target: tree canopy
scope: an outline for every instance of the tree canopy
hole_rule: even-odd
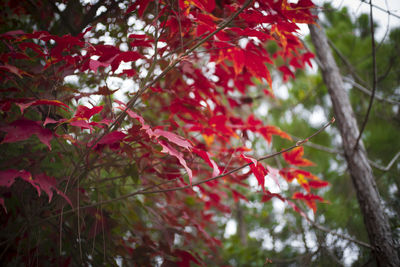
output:
[[[29,1],[4,1],[0,26],[1,45],[0,164],[1,261],[14,265],[50,265],[217,266],[241,264],[240,258],[257,266],[271,262],[255,242],[246,243],[247,232],[242,232],[242,251],[234,250],[236,240],[224,239],[224,227],[233,210],[237,211],[237,221],[262,227],[265,213],[272,214],[271,199],[276,200],[297,214],[294,220],[315,222],[317,207],[327,213],[327,221],[343,209],[329,205],[332,192],[342,187],[327,187],[334,183],[347,183],[330,165],[332,161],[304,146],[312,138],[329,145],[333,136],[323,131],[335,121],[330,115],[322,125],[312,129],[297,116],[290,116],[290,121],[282,120],[286,111],[295,110],[272,93],[280,82],[300,77],[294,84],[308,81],[303,70],[312,64],[313,54],[299,38],[297,23],[315,23],[311,10],[314,6],[310,0],[301,0],[294,3],[283,0],[275,1],[229,0],[159,1],[139,0],[97,1],[63,0],[57,1],[33,0]],[[389,95],[395,92],[397,62],[394,58],[383,74],[391,79],[381,79]],[[323,85],[310,92],[316,98],[308,98],[294,86],[290,94],[300,94],[306,107],[314,100],[323,107]],[[397,182],[385,171],[384,197],[394,200],[389,186]],[[268,116],[261,115],[257,110],[261,102],[275,103]],[[387,134],[370,134],[367,138],[387,138],[393,141],[393,129],[386,128]],[[363,18],[359,18],[360,47],[367,36],[363,32]],[[396,47],[388,41],[380,51],[390,54]],[[380,155],[380,147],[372,140],[371,155]],[[348,206],[344,211],[357,216],[359,211]],[[262,213],[258,207],[252,215],[248,207],[253,204],[261,206]],[[367,70],[370,63],[361,62],[357,69]],[[345,224],[335,218],[331,224],[335,227]],[[267,223],[277,224],[277,217],[271,217]],[[336,165],[344,166],[339,154]],[[386,106],[382,106],[386,113],[393,112]],[[371,118],[378,123],[380,115]],[[294,256],[290,250],[284,257]],[[344,27],[354,27],[350,21]],[[311,83],[321,78],[313,77]],[[394,30],[390,38],[397,36]]]

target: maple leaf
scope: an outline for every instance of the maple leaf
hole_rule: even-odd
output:
[[[140,128],[142,129],[147,133],[149,137],[151,137],[153,136],[153,132],[150,126],[147,124],[146,123],[142,116],[139,115],[135,112],[130,109],[127,109],[125,104],[123,102],[115,100],[117,101],[114,101],[121,105],[116,108],[119,109],[122,111],[126,112],[130,117],[135,119],[139,121],[142,127]]]
[[[309,220],[308,216],[293,202],[289,200],[286,200],[286,202],[292,209],[298,213],[307,220]]]
[[[78,127],[85,129],[94,130],[92,126],[86,121],[83,119],[77,119],[79,120],[74,120],[69,123],[70,125]]]
[[[312,209],[315,214],[317,209],[315,201],[325,202],[323,201],[325,200],[321,197],[317,195],[311,194],[305,194],[298,192],[297,192],[293,194],[292,198],[295,199],[303,200],[306,204],[308,207]]]
[[[78,118],[88,120],[94,115],[100,112],[103,108],[103,106],[94,106],[93,108],[89,108],[85,106],[81,105],[79,105],[74,116],[74,118]]]
[[[249,202],[249,201],[244,195],[233,189],[231,191],[235,202],[237,202],[240,200],[238,199],[243,199],[244,201]]]
[[[4,170],[0,171],[0,186],[10,187],[15,181],[15,179],[19,177],[24,180],[30,183],[32,183],[32,177],[30,173],[24,170],[7,169],[9,170]],[[40,191],[37,192],[40,193]]]
[[[56,182],[55,178],[47,176],[47,175],[43,173],[34,176],[34,183],[35,183],[48,195],[49,199],[49,203],[51,202],[53,195],[53,189],[58,194],[64,198],[70,205],[72,208],[72,203],[68,197],[62,192],[56,188]]]
[[[218,166],[212,158],[211,158],[209,153],[205,151],[195,148],[193,148],[193,152],[200,156],[213,170],[212,176],[215,177],[221,173],[221,172],[218,167]]]
[[[290,76],[293,80],[295,77],[294,73],[286,66],[284,65],[278,68],[283,74],[283,81],[286,82],[290,79],[289,78]]]
[[[1,143],[11,143],[26,140],[35,134],[41,142],[47,146],[51,150],[50,142],[53,137],[53,133],[48,129],[42,127],[40,122],[33,121],[25,119],[21,119],[15,121],[8,125],[1,127],[0,131],[3,131],[7,133]]]
[[[161,140],[158,140],[158,142],[162,147],[163,148],[161,152],[163,153],[167,153],[177,158],[180,164],[184,167],[188,174],[189,178],[190,185],[192,185],[192,180],[193,176],[192,171],[187,165],[182,153],[178,151],[167,143]]]
[[[192,148],[192,144],[187,140],[182,137],[177,135],[174,133],[167,131],[159,129],[155,129],[153,132],[153,135],[158,138],[159,137],[161,136],[166,138],[167,139],[171,142],[175,144],[188,150],[189,150]]]
[[[23,113],[25,109],[31,106],[42,105],[49,105],[61,107],[63,109],[67,111],[70,109],[68,105],[65,104],[60,101],[56,100],[41,99],[39,100],[35,100],[30,102],[24,103],[16,101],[15,104],[19,106],[21,111],[21,113]]]
[[[12,186],[16,178],[20,178],[25,181],[30,183],[37,191],[39,197],[42,189],[49,197],[49,202],[51,202],[53,194],[53,189],[66,200],[72,207],[72,203],[66,195],[56,188],[56,181],[55,179],[44,174],[35,175],[34,180],[31,174],[24,170],[7,169],[9,170],[4,170],[0,171],[0,185],[8,188]],[[6,209],[3,202],[2,204],[6,211]]]
[[[136,70],[134,69],[125,69],[125,71],[124,69],[120,75],[123,76],[121,75],[126,75],[128,77],[132,77],[136,75]]]
[[[308,182],[302,174],[299,174],[296,179],[299,184],[308,192],[310,192],[310,187]]]
[[[193,262],[197,264],[200,264],[200,262],[190,253],[186,251],[182,250],[176,249],[174,253],[176,256],[180,258],[180,261],[176,262],[177,266],[182,267],[189,267],[191,266],[190,262]]]
[[[309,181],[308,183],[310,187],[316,188],[320,188],[325,187],[329,185],[329,182],[325,181]]]
[[[272,139],[272,135],[276,135],[281,137],[282,138],[290,140],[292,140],[292,138],[286,133],[278,128],[274,126],[268,125],[269,126],[264,126],[259,128],[258,131],[265,139],[268,143],[271,143]]]
[[[255,159],[250,157],[243,154],[239,155],[248,163],[252,163],[249,166],[252,172],[255,176],[257,180],[259,185],[262,187],[263,191],[265,191],[265,177],[268,173],[268,172],[260,162],[259,162]]]
[[[107,134],[98,141],[97,144],[113,144],[119,142],[127,136],[128,135],[124,133],[119,131],[114,131],[112,132]]]
[[[16,75],[20,78],[22,78],[23,73],[24,74],[28,74],[27,73],[14,66],[10,65],[6,63],[7,64],[5,64],[1,66],[0,65],[0,70],[1,70],[12,73]]]
[[[277,197],[278,198],[282,201],[284,202],[287,200],[284,197],[277,193],[272,193],[268,190],[267,189],[264,193],[264,194],[261,199],[261,202],[267,202],[273,198],[273,197]]]
[[[138,59],[143,58],[143,56],[137,52],[132,51],[128,51],[126,52],[122,52],[117,55],[111,63],[112,71],[118,70],[117,69],[122,61],[127,62],[135,61]]]
[[[89,66],[90,70],[95,71],[93,72],[97,72],[98,68],[101,67],[107,67],[111,64],[107,63],[104,63],[97,60],[91,59],[89,61]]]
[[[293,182],[291,181],[300,175],[303,175],[304,177],[317,181],[321,180],[318,177],[307,171],[299,169],[291,168],[284,168],[279,171],[279,173],[289,182]]]
[[[304,153],[304,148],[300,146],[301,147],[296,147],[290,151],[288,152],[283,153],[283,156],[286,161],[290,164],[298,166],[311,166],[315,165],[314,163],[306,159],[302,158],[302,157]]]

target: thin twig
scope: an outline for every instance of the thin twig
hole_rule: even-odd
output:
[[[373,7],[378,9],[382,11],[383,12],[387,13],[387,14],[397,18],[400,19],[400,16],[394,13],[379,6],[372,4],[371,0],[370,3],[366,3],[365,0],[361,0],[361,2],[365,3],[370,5],[371,9]]]
[[[343,77],[343,80],[350,83],[357,89],[366,94],[370,96],[372,95],[372,92],[368,89],[362,85],[358,83],[352,79],[347,77]],[[380,101],[389,103],[395,105],[400,105],[400,102],[395,100],[385,98],[378,95],[375,95],[375,99],[379,100]]]
[[[384,167],[374,162],[370,161],[370,164],[374,167],[382,171],[389,171],[392,166],[400,156],[400,150],[392,159],[388,164],[386,167]]]
[[[377,76],[376,55],[375,42],[374,33],[373,14],[373,10],[372,0],[370,0],[370,21],[371,41],[372,48],[373,64],[373,83],[372,92],[369,103],[366,115],[362,125],[357,139],[356,140],[353,150],[353,154],[357,148],[363,132],[364,131],[369,118],[370,111],[371,111],[377,85]]]
[[[374,249],[373,248],[370,244],[367,243],[356,239],[336,232],[323,226],[308,218],[307,220],[311,223],[311,225],[319,230],[320,230],[329,234],[331,234],[339,237],[339,238],[347,240],[362,246],[370,249]]]
[[[370,244],[367,243],[345,235],[338,233],[319,224],[313,220],[309,218],[305,212],[298,206],[299,210],[300,210],[307,221],[314,227],[322,231],[339,237],[343,239],[347,240],[365,247],[370,249],[374,249],[373,248]]]

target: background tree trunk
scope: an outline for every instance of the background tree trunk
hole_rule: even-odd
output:
[[[244,217],[244,212],[242,207],[239,202],[239,201],[236,202],[237,220],[237,232],[242,246],[247,246],[247,232],[246,225]]]
[[[369,164],[366,151],[361,140],[358,148],[354,151],[356,140],[359,134],[359,130],[357,124],[347,93],[344,89],[341,75],[331,52],[325,33],[321,27],[316,25],[309,25],[312,41],[315,47],[316,53],[321,65],[321,69],[324,81],[328,89],[342,139],[346,159],[354,187],[356,191],[358,200],[371,244],[374,248],[374,255],[379,266],[400,266],[400,261],[393,240],[388,219],[384,212],[384,206],[381,202],[380,196],[373,175],[372,170]]]

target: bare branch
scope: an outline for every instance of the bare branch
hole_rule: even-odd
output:
[[[389,171],[392,166],[400,156],[400,150],[392,159],[388,164],[386,167],[384,167],[374,162],[370,161],[370,164],[374,167],[382,171]]]
[[[343,77],[343,80],[350,83],[357,89],[366,94],[370,96],[372,95],[372,92],[368,89],[362,85],[351,79],[347,77]],[[385,98],[378,95],[375,95],[375,99],[379,100],[380,101],[385,102],[396,105],[400,105],[400,102],[395,100]]]
[[[363,132],[364,131],[369,118],[370,110],[371,112],[373,102],[375,95],[377,84],[377,72],[376,57],[375,38],[374,33],[373,12],[372,0],[370,0],[370,20],[371,42],[372,47],[373,67],[373,85],[369,103],[366,115],[361,127],[353,149],[353,153],[357,148]]]

